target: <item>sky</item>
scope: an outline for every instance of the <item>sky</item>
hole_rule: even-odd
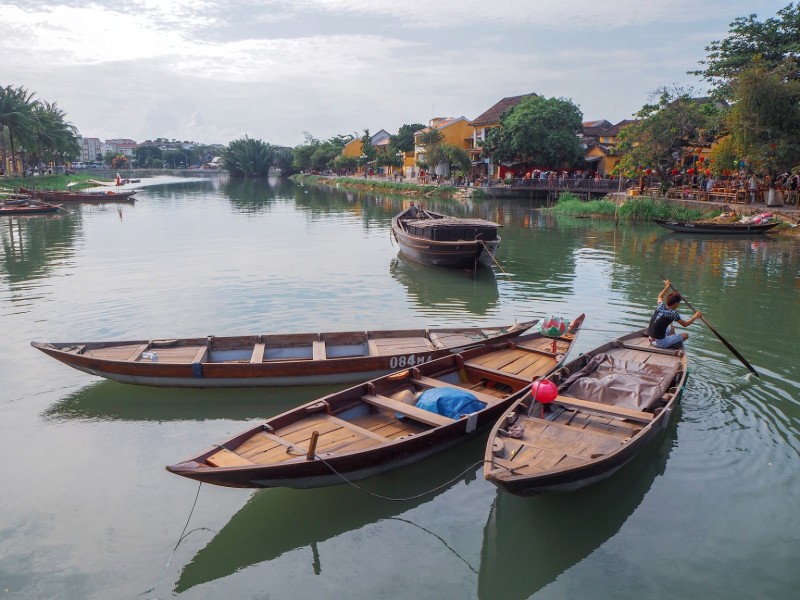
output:
[[[701,95],[707,90],[702,79],[686,74],[706,57],[705,47],[712,41],[724,39],[734,18],[756,13],[761,21],[775,15],[789,0],[660,0],[307,0],[129,0],[121,1],[0,0],[0,85],[23,86],[38,99],[55,102],[84,137],[131,138],[138,142],[159,137],[208,144],[229,142],[246,136],[277,145],[294,146],[303,143],[307,134],[322,140],[341,134],[362,134],[363,130],[396,132],[403,123],[428,123],[432,117],[464,116],[473,119],[504,97],[530,93],[570,99],[581,109],[585,121],[605,119],[613,123],[632,117],[659,87],[677,85]]]

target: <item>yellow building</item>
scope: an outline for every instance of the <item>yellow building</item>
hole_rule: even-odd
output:
[[[432,130],[436,130],[440,132],[442,136],[442,143],[449,144],[463,149],[469,151],[472,145],[472,141],[473,129],[468,119],[463,116],[458,117],[440,117],[432,119],[427,127],[419,131],[414,134],[415,146],[411,172],[406,169],[407,175],[413,176],[413,165],[424,161],[425,153],[425,148],[421,143],[421,139],[424,134]],[[404,166],[408,161],[404,159]]]

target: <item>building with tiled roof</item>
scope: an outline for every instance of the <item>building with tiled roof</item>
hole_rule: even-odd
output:
[[[414,162],[424,162],[425,148],[421,144],[419,140],[422,135],[434,129],[439,131],[442,135],[442,143],[446,143],[463,149],[468,151],[472,145],[472,139],[473,129],[469,120],[463,116],[458,117],[440,117],[431,119],[428,126],[414,134],[415,143]]]
[[[479,176],[491,176],[493,169],[490,158],[481,158],[481,147],[489,130],[500,126],[500,118],[508,111],[516,107],[524,98],[539,96],[535,92],[521,95],[503,98],[470,122],[473,129],[472,139],[469,151],[473,162],[473,174]]]

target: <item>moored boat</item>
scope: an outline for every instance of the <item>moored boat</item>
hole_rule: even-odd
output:
[[[358,382],[407,367],[415,366],[464,349],[515,338],[535,324],[531,321],[507,326],[292,334],[284,334],[126,341],[47,343],[31,341],[32,346],[78,370],[123,383],[170,387],[240,387],[338,384]]]
[[[580,488],[610,476],[638,454],[668,423],[681,395],[687,376],[686,356],[683,349],[663,350],[651,346],[647,335],[639,331],[604,344],[578,357],[547,378],[552,385],[534,384],[533,394],[542,399],[533,403],[530,396],[518,400],[494,426],[487,442],[484,467],[485,478],[505,491],[522,496],[551,491],[568,491]]]
[[[481,219],[451,217],[412,206],[392,218],[392,232],[402,254],[414,261],[432,266],[459,269],[475,269],[479,263],[490,264],[499,246],[501,239],[498,234],[499,224]]]
[[[10,205],[6,203],[0,204],[0,216],[28,215],[35,214],[51,213],[58,211],[61,207],[57,205],[43,204],[26,201],[22,203],[14,203]]]
[[[32,196],[33,198],[49,202],[66,201],[91,202],[133,202],[136,190],[103,190],[95,192],[83,191],[47,190],[28,190],[20,187],[21,192]]]
[[[683,233],[699,233],[730,234],[735,235],[758,234],[764,233],[779,225],[780,221],[756,222],[732,222],[684,221],[674,221],[659,219],[653,219],[654,222],[661,226],[674,232]]]
[[[278,415],[185,461],[166,468],[173,473],[204,482],[233,487],[281,487],[312,488],[359,480],[414,463],[471,437],[492,424],[517,399],[528,393],[532,381],[549,373],[559,365],[571,347],[584,318],[582,314],[563,336],[550,339],[540,332],[523,335],[516,339],[469,350],[408,368],[318,399]]]

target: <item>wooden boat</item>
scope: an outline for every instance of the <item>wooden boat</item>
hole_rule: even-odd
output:
[[[637,455],[667,423],[678,402],[686,380],[686,357],[683,350],[663,350],[653,347],[643,332],[636,332],[602,345],[570,362],[547,379],[558,385],[558,394],[552,404],[532,403],[530,396],[520,399],[493,427],[487,443],[484,467],[485,478],[504,490],[522,496],[541,492],[574,490],[608,477]]]
[[[338,384],[359,382],[407,367],[430,361],[463,349],[511,339],[523,333],[533,325],[534,321],[498,327],[453,328],[293,334],[284,334],[156,340],[53,343],[32,342],[32,346],[70,366],[91,374],[124,383],[171,387],[240,387]]]
[[[410,259],[420,263],[432,266],[459,269],[475,269],[480,262],[490,264],[499,246],[501,239],[497,232],[500,225],[490,221],[479,219],[467,219],[448,216],[425,210],[413,210],[417,207],[411,207],[392,218],[392,231],[401,253]]]
[[[688,221],[684,222],[659,219],[652,219],[655,223],[674,232],[684,233],[723,234],[741,235],[742,234],[759,234],[767,232],[780,224],[780,221],[772,221],[764,223],[745,223],[739,222],[733,223]]]
[[[5,216],[24,215],[50,213],[58,211],[61,207],[57,205],[32,203],[30,202],[26,202],[21,204],[0,204],[0,216]]]
[[[28,190],[20,187],[22,193],[29,194],[34,198],[50,202],[76,201],[85,202],[133,202],[136,190],[103,190],[95,192],[83,191],[47,190]]]
[[[477,348],[411,367],[318,399],[276,416],[183,462],[167,467],[170,472],[204,482],[233,487],[279,487],[312,488],[359,480],[419,461],[470,437],[495,422],[514,401],[528,392],[532,380],[545,375],[557,367],[572,344],[583,319],[583,315],[574,322],[570,332],[557,339],[546,338],[540,331],[512,340]],[[427,409],[440,407],[437,412]]]

